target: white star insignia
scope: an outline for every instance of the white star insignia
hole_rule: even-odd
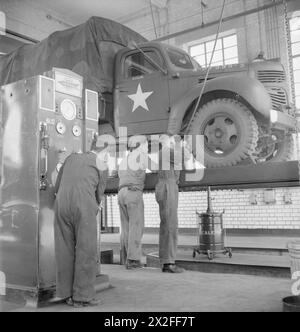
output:
[[[136,94],[130,95],[128,95],[129,98],[134,101],[134,104],[132,112],[134,112],[140,107],[144,108],[146,111],[150,111],[149,110],[146,100],[153,94],[153,90],[152,92],[143,92],[140,84],[139,83]]]

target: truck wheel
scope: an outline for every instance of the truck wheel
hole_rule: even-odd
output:
[[[280,130],[272,130],[271,134],[259,140],[257,148],[257,154],[258,162],[262,163],[263,162],[277,162],[288,161],[293,159],[294,151],[294,141],[291,133],[286,134]]]
[[[191,126],[190,134],[204,135],[205,153],[205,166],[213,168],[235,165],[254,154],[258,140],[258,127],[256,119],[246,106],[232,99],[216,99],[202,106],[198,111]]]

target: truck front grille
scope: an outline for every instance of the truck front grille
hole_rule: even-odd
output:
[[[270,95],[272,100],[272,104],[274,109],[280,109],[280,106],[283,105],[287,105],[288,103],[287,95],[284,89],[278,88],[267,88],[268,92]]]
[[[258,78],[260,82],[264,84],[267,83],[281,83],[285,81],[286,79],[286,75],[284,71],[265,70],[263,71],[258,71]]]

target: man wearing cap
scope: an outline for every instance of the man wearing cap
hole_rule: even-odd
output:
[[[56,197],[55,208],[55,242],[57,269],[57,297],[65,299],[67,304],[77,307],[94,306],[100,303],[94,299],[97,268],[97,215],[99,210],[99,206],[106,187],[107,171],[105,166],[106,162],[98,149],[94,147],[91,152],[80,154],[75,153],[68,157],[59,172],[55,188]]]
[[[142,136],[136,136],[129,139],[128,149],[129,148],[128,155],[123,159],[119,167],[118,175],[119,177],[119,185],[118,202],[120,211],[121,223],[121,259],[126,265],[127,269],[133,269],[142,268],[141,260],[142,254],[142,244],[141,244],[144,226],[144,208],[143,193],[146,174],[148,151],[148,143],[146,137]]]

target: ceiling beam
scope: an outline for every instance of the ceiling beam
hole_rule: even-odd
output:
[[[146,0],[149,4],[149,1],[151,1],[153,5],[154,6],[160,9],[166,8],[168,0]]]
[[[248,10],[239,13],[223,18],[223,23],[245,16],[253,14],[262,11],[281,5],[282,5],[284,0],[273,0],[270,4],[264,5],[263,6]],[[219,22],[219,20],[215,20],[217,21],[212,21],[201,26],[198,26],[176,32],[156,39],[156,41],[163,41],[178,37],[182,35],[196,31],[200,29],[207,28],[207,27],[217,25]],[[286,0],[288,3],[293,0]]]

